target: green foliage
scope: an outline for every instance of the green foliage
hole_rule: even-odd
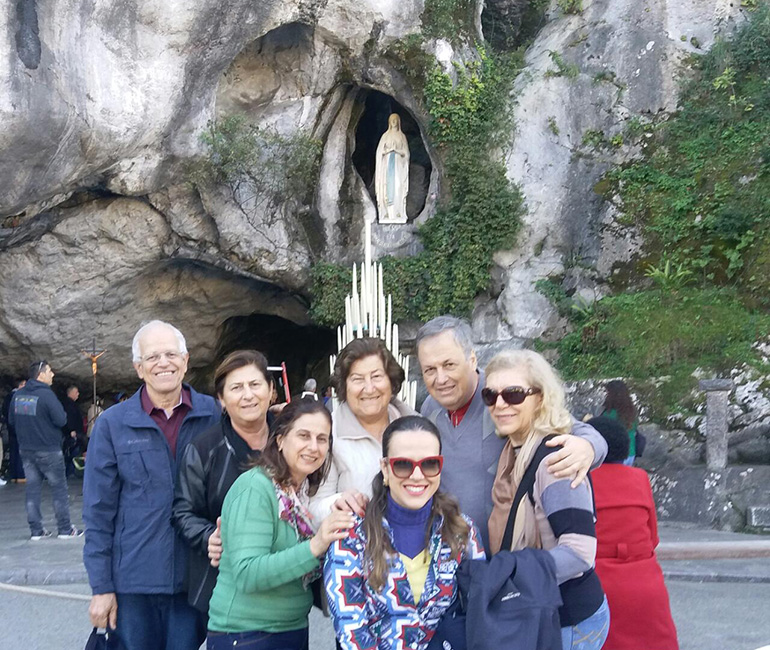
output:
[[[558,125],[554,116],[549,116],[547,121],[548,129],[553,135],[558,136],[560,132]]]
[[[345,319],[345,298],[350,292],[352,284],[352,270],[340,265],[323,262],[318,262],[311,268],[311,295],[313,299],[311,307],[311,316],[317,323],[332,326],[342,323]]]
[[[691,282],[693,278],[693,272],[685,268],[680,264],[675,267],[672,266],[670,260],[667,260],[664,265],[658,266],[648,265],[645,275],[653,280],[663,291],[670,292],[674,292],[682,288]]]
[[[423,50],[423,36],[419,34],[409,34],[403,38],[394,41],[387,49],[384,54],[385,58],[392,64],[394,68],[409,79],[416,86],[416,90],[421,91],[428,73],[435,64],[435,58]]]
[[[647,259],[654,264],[659,260],[670,260],[671,267],[689,272],[703,286],[734,286],[750,303],[770,307],[770,278],[767,271],[767,253],[770,248],[770,59],[770,8],[763,4],[729,42],[718,42],[710,52],[696,61],[695,78],[683,89],[678,115],[658,126],[647,125],[646,158],[609,173],[606,196],[620,196],[620,208],[628,222],[636,224],[644,235]]]
[[[607,139],[602,131],[593,129],[587,129],[583,134],[581,145],[592,148],[599,148],[605,146],[607,143]]]
[[[563,13],[568,14],[577,14],[581,13],[583,9],[582,0],[557,0],[557,4],[559,8]]]
[[[209,122],[207,131],[200,137],[207,149],[207,155],[191,167],[188,174],[190,181],[198,185],[216,184],[228,187],[243,210],[250,215],[258,210],[269,215],[287,202],[302,203],[316,184],[320,165],[321,142],[301,133],[286,136],[270,128],[262,129],[246,122],[241,116],[231,116],[220,122]]]
[[[428,38],[443,38],[454,42],[474,35],[475,10],[476,6],[474,0],[425,0],[424,9],[421,17],[424,35]]]
[[[696,367],[715,372],[723,372],[745,363],[770,371],[752,345],[770,332],[770,316],[748,309],[733,290],[725,288],[704,289],[688,287],[673,292],[658,289],[606,297],[577,319],[572,318],[577,328],[556,344],[559,351],[559,367],[565,377],[570,380],[621,376],[642,381],[668,375],[673,379],[659,389],[651,401],[663,415],[680,402],[694,385],[692,374]]]
[[[606,83],[614,83],[616,79],[616,74],[614,71],[603,69],[595,74],[593,78],[593,84]]]
[[[575,79],[578,75],[580,71],[577,65],[570,63],[566,63],[560,53],[556,51],[550,51],[549,56],[556,67],[556,69],[549,69],[544,73],[545,78],[563,77],[570,79]]]
[[[521,63],[520,55],[512,56],[490,55],[478,47],[476,60],[456,68],[456,82],[434,62],[425,79],[424,88],[425,105],[430,117],[429,134],[444,161],[445,181],[450,191],[449,197],[418,231],[425,249],[413,258],[382,258],[385,284],[393,297],[394,317],[425,320],[442,313],[469,314],[475,297],[488,289],[492,256],[495,251],[513,246],[523,208],[520,192],[508,179],[498,143],[510,132],[509,92]],[[312,317],[321,324],[331,325],[341,322],[340,311],[331,311],[326,295],[332,282],[343,283],[343,297],[349,282],[349,271],[336,276],[324,269],[323,283],[314,283]]]

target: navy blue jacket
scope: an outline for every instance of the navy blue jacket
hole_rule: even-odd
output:
[[[164,435],[149,415],[142,409],[139,390],[129,399],[110,408],[97,419],[89,443],[83,490],[83,519],[85,526],[84,562],[93,593],[173,594],[183,592],[187,557],[187,547],[171,526],[171,515],[177,466],[190,440],[219,421],[220,410],[214,399],[190,389],[192,406],[181,425],[174,459]]]
[[[16,391],[13,396],[9,412],[9,424],[15,429],[19,444],[19,449],[27,451],[62,451],[62,437],[61,428],[67,421],[65,410],[48,384],[35,380],[29,380],[24,387]]]

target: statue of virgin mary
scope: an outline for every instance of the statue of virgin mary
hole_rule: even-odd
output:
[[[388,129],[380,139],[376,152],[375,179],[375,192],[377,200],[379,223],[407,223],[406,202],[409,186],[409,171],[410,155],[406,137],[401,130],[400,115],[393,113],[388,117]]]

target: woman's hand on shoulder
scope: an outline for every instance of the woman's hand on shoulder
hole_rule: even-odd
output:
[[[314,556],[319,558],[323,556],[333,542],[347,537],[355,521],[354,516],[348,511],[334,511],[322,521],[316,534],[310,539],[310,549]]]
[[[347,512],[355,514],[362,518],[365,514],[365,511],[369,501],[368,497],[356,490],[350,490],[342,493],[334,503],[332,507],[332,512]]]

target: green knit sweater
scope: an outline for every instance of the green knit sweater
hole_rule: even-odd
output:
[[[223,504],[221,529],[223,546],[218,578],[209,606],[209,630],[223,632],[244,632],[251,631],[282,632],[308,627],[307,617],[312,604],[312,592],[303,588],[301,577],[319,565],[319,560],[311,553],[309,541],[299,542],[295,531],[289,524],[278,518],[278,505],[272,480],[258,467],[241,475],[230,488]]]

